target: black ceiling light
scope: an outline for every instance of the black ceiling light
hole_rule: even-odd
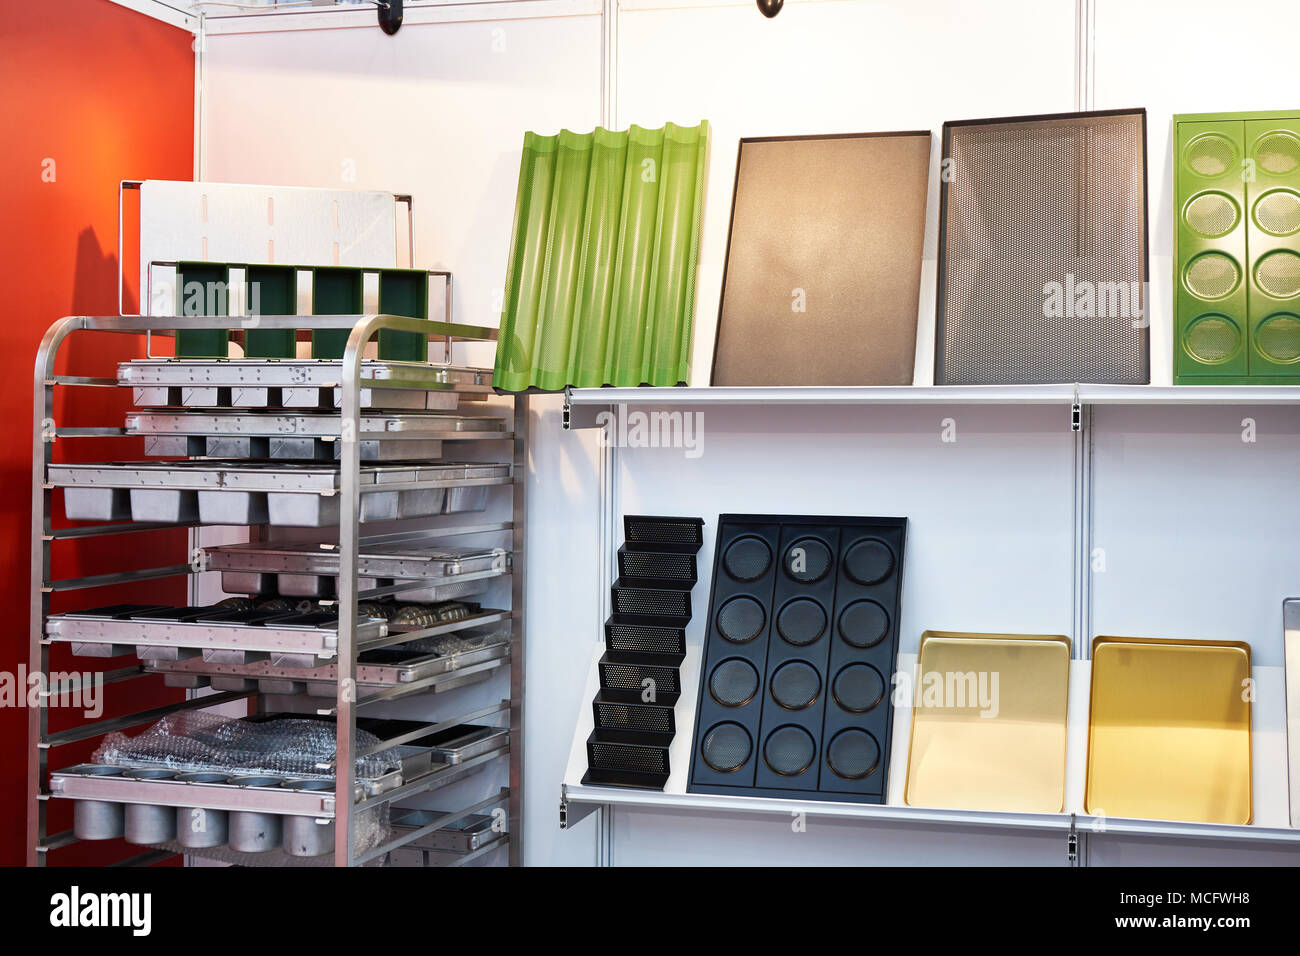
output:
[[[783,7],[784,0],[756,0],[757,6],[759,10],[765,17],[770,18],[776,17]]]

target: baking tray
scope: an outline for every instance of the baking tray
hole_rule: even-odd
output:
[[[1093,642],[1085,812],[1095,815],[1245,825],[1252,821],[1251,746],[1251,707],[1247,692],[1252,666],[1248,643],[1097,636]]]
[[[316,408],[337,407],[341,401],[342,363],[338,361],[303,360],[244,360],[142,359],[118,364],[117,381],[133,388],[134,404],[143,407],[250,407]],[[492,371],[486,369],[366,360],[361,363],[361,403],[363,408],[455,410],[461,393],[484,395],[492,391]]]
[[[493,829],[494,817],[486,814],[469,814],[408,843],[406,847],[441,851],[459,854],[466,854],[485,847],[499,840],[505,833]],[[392,811],[391,827],[397,832],[417,830],[432,823],[450,811],[436,810],[411,810],[395,807]]]
[[[151,409],[128,412],[125,421],[125,433],[145,437],[145,454],[156,456],[196,456],[329,461],[341,456],[340,419],[336,412],[220,409]],[[365,412],[358,421],[357,430],[368,434],[382,433],[393,438],[363,438],[358,445],[362,461],[406,461],[439,458],[442,453],[441,437],[493,437],[504,432],[503,418],[482,416],[467,417],[427,411]]]
[[[428,581],[427,587],[401,591],[400,596],[403,601],[436,601],[480,592],[488,587],[491,579],[509,572],[511,554],[502,548],[396,548],[374,545],[362,547],[358,556],[359,587],[363,590],[390,586],[396,581]],[[206,569],[222,572],[222,589],[228,593],[275,593],[307,597],[329,597],[334,594],[339,565],[338,549],[325,550],[309,545],[272,545],[256,543],[218,546],[205,549]],[[456,594],[445,593],[454,587]]]
[[[473,628],[431,639],[429,645],[443,649],[410,648],[400,645],[361,652],[358,658],[357,683],[363,687],[384,688],[427,680],[491,662],[505,660],[509,654],[509,632],[489,628]],[[201,656],[177,661],[147,661],[145,671],[172,676],[232,676],[256,680],[260,683],[271,681],[289,681],[307,684],[308,693],[313,684],[327,684],[332,696],[337,673],[336,664],[315,664],[309,667],[292,666],[298,662],[296,656],[287,663],[274,657],[242,662],[211,660]]]
[[[508,740],[510,729],[476,725],[459,725],[420,740],[430,746],[433,759],[452,765],[461,763],[503,746]]]
[[[107,521],[123,520],[245,525],[266,523],[300,527],[325,527],[339,523],[340,466],[336,463],[249,462],[224,460],[56,464],[48,467],[49,483],[63,489],[65,516],[70,520]],[[509,463],[426,462],[401,465],[369,465],[359,468],[362,522],[452,513],[446,490],[466,481],[483,483],[475,489],[486,496],[487,486],[506,482],[513,468]],[[473,500],[457,499],[462,506],[479,503]]]
[[[221,613],[224,609],[209,607],[123,609],[119,606],[49,616],[46,623],[46,636],[53,641],[71,642],[76,646],[96,645],[117,648],[140,646],[152,648],[201,650],[205,653],[222,650],[271,654],[298,655],[305,659],[334,657],[337,646],[337,617],[329,614],[306,615],[292,612],[255,623],[241,623],[240,618]],[[386,621],[368,619],[357,623],[356,635],[358,643],[385,636],[388,632]]]
[[[688,791],[872,803],[884,803],[893,725],[892,694],[869,694],[872,673],[887,682],[896,671],[906,518],[755,515],[720,516],[709,615],[706,626]]]
[[[1292,827],[1300,827],[1300,597],[1285,600],[1283,607],[1284,624],[1287,738],[1289,773],[1290,819]]]
[[[1067,637],[1052,635],[981,634],[926,631],[921,637],[914,699],[905,801],[916,806],[1036,813],[1060,813],[1064,805],[1070,642]],[[879,692],[887,692],[883,676]]]

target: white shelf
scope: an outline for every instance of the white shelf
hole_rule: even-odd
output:
[[[571,807],[576,804],[619,806],[666,811],[699,811],[729,813],[805,814],[809,816],[932,826],[987,827],[1069,832],[1072,818],[1070,814],[1045,814],[939,809],[900,806],[852,804],[817,801],[651,791],[565,784],[564,799]],[[1300,844],[1300,829],[1150,820],[1106,818],[1077,814],[1073,819],[1077,831],[1097,836],[1115,835]]]
[[[1076,401],[1089,405],[1277,405],[1300,404],[1300,386],[1178,386],[1057,384],[1045,385],[936,386],[678,387],[570,388],[565,395],[570,406],[640,405],[644,406],[769,405],[1069,405]]]

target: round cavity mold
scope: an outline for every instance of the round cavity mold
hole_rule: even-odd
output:
[[[716,725],[708,730],[701,741],[701,757],[708,766],[719,773],[729,773],[740,769],[749,761],[752,750],[752,741],[747,731],[739,724],[732,722],[724,722]]]
[[[880,747],[875,737],[867,731],[856,728],[849,728],[838,733],[829,743],[826,753],[826,763],[833,773],[846,780],[859,780],[865,778],[875,770],[880,760]]]
[[[852,544],[844,554],[844,572],[851,580],[860,585],[867,586],[877,584],[889,577],[893,570],[895,561],[892,549],[884,542],[875,538],[864,538]]]
[[[773,731],[764,742],[763,752],[766,763],[777,774],[787,777],[797,776],[805,772],[813,765],[816,755],[816,743],[808,731],[796,725],[784,725]]]
[[[885,608],[877,602],[867,599],[854,602],[845,607],[839,616],[838,629],[843,640],[852,646],[861,649],[873,647],[888,635],[890,627],[890,617]]]
[[[832,697],[840,708],[853,713],[865,713],[879,705],[884,698],[886,690],[886,682],[881,673],[872,665],[864,663],[853,663],[841,668],[832,681]]]
[[[816,668],[808,662],[800,660],[793,660],[782,664],[773,672],[769,682],[769,689],[772,697],[778,705],[788,710],[802,710],[812,705],[821,693],[821,678]]]
[[[753,699],[759,687],[759,676],[755,667],[749,662],[741,658],[732,658],[721,661],[713,670],[709,679],[709,691],[714,700],[726,707],[738,707],[743,706]]]
[[[178,807],[175,811],[175,825],[178,843],[184,847],[197,849],[223,846],[228,840],[228,815],[226,811],[200,808]],[[195,776],[207,776],[207,774],[196,774]]]
[[[716,620],[717,630],[724,639],[736,644],[743,644],[752,641],[762,632],[766,622],[766,617],[762,606],[755,598],[745,595],[740,595],[730,599],[719,609]]]
[[[805,646],[815,643],[825,633],[827,625],[827,613],[820,603],[810,598],[800,597],[787,602],[777,614],[776,623],[777,633],[788,643],[795,646]]]
[[[822,540],[810,536],[806,536],[795,541],[787,548],[783,556],[783,563],[786,573],[791,579],[804,584],[813,584],[825,577],[832,565],[832,557],[830,549]]]
[[[736,538],[727,548],[723,557],[723,566],[729,576],[740,582],[751,582],[763,576],[771,565],[771,551],[765,540],[749,534]]]

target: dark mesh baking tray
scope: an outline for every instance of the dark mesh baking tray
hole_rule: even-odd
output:
[[[888,691],[896,663],[906,518],[725,515],[720,517],[688,788],[692,792],[759,795],[883,804],[885,798],[893,713]]]

